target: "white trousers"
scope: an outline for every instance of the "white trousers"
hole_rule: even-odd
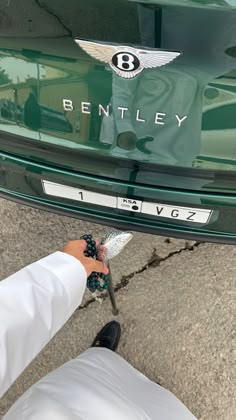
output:
[[[117,354],[104,348],[91,348],[78,357],[62,366],[46,376],[34,385],[16,402],[2,420],[123,420],[197,420],[182,403],[170,392],[150,380],[130,365]]]

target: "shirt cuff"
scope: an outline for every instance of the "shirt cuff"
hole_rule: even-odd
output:
[[[36,264],[39,264],[46,269],[54,274],[60,281],[63,285],[66,290],[71,301],[70,303],[72,307],[76,308],[81,302],[86,288],[87,278],[87,273],[84,267],[80,261],[74,257],[68,254],[63,252],[58,251],[38,261]]]

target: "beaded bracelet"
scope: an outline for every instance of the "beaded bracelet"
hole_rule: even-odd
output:
[[[109,276],[102,273],[94,272],[93,271],[89,277],[88,276],[87,282],[87,286],[89,290],[93,293],[96,289],[100,292],[101,292],[108,289],[109,281]],[[80,237],[80,239],[84,239],[87,243],[87,247],[84,253],[85,256],[95,258],[93,259],[98,259],[97,249],[96,247],[96,243],[93,239],[91,234],[85,234]]]

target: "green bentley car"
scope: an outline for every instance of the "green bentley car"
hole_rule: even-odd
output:
[[[129,229],[164,235],[209,241],[236,243],[236,0],[66,0],[5,0],[0,7],[0,195],[5,198],[47,210],[124,229]]]

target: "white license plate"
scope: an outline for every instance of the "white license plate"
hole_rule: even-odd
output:
[[[199,223],[204,224],[209,222],[213,210],[182,207],[143,201],[120,197],[97,193],[87,190],[63,185],[43,180],[42,183],[44,192],[49,195],[59,197],[65,198],[82,202],[129,211],[152,215],[162,218],[169,218],[173,220],[180,220],[195,223]]]
[[[108,195],[97,193],[92,192],[87,190],[77,188],[63,185],[43,180],[42,182],[45,193],[49,195],[55,196],[88,203],[93,204],[109,207],[116,208],[117,201],[116,197]]]
[[[212,213],[212,210],[181,207],[179,206],[165,205],[157,203],[143,202],[142,207],[142,213],[159,216],[160,217],[168,218],[172,219],[205,224],[209,221]]]

